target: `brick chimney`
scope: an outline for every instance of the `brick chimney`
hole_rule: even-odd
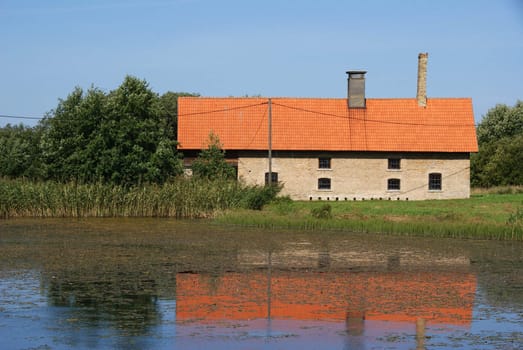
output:
[[[428,53],[420,53],[418,57],[418,69],[417,90],[417,94],[416,98],[418,103],[418,106],[422,107],[426,107],[427,103],[426,82],[427,69]]]
[[[365,99],[365,77],[366,71],[347,71],[348,77],[348,108],[366,108]]]

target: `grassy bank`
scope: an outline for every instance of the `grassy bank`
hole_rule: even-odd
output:
[[[159,217],[200,218],[214,216],[216,212],[234,208],[257,208],[264,204],[272,196],[264,187],[245,186],[235,181],[213,181],[205,180],[180,178],[174,181],[161,185],[152,184],[128,187],[104,184],[83,184],[47,182],[33,182],[21,180],[0,179],[0,218],[27,217]]]
[[[294,202],[284,198],[280,198],[268,205],[264,206],[277,192],[269,188],[246,186],[235,181],[214,181],[181,178],[162,185],[146,185],[127,187],[102,184],[80,184],[0,179],[0,218],[29,217],[145,217],[214,218],[218,223],[269,228],[282,228],[344,231],[443,237],[509,240],[523,240],[523,189],[518,187],[483,190],[474,190],[471,199],[428,201],[332,201]]]
[[[472,188],[471,192],[473,196],[474,195],[498,194],[523,194],[523,186],[519,185],[521,186],[496,186],[488,188]]]
[[[258,212],[238,210],[229,211],[217,218],[217,222],[238,225],[255,226],[263,228],[282,228],[326,230],[343,230],[355,232],[363,232],[440,237],[509,240],[523,240],[523,194],[484,194],[474,194],[470,199],[427,201],[384,201],[296,202],[281,199],[265,207],[263,211]]]

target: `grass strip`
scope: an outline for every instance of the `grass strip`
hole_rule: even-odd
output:
[[[285,228],[303,230],[339,230],[355,232],[391,234],[407,236],[423,236],[471,239],[512,240],[523,240],[523,196],[522,192],[514,194],[482,194],[474,195],[469,199],[418,201],[383,201],[297,202],[281,199],[267,206],[261,211],[235,210],[226,212],[216,218],[219,223],[266,228]],[[318,217],[317,212],[329,212],[324,218]],[[326,210],[327,205],[330,209]]]

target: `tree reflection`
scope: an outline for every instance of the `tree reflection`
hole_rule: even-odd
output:
[[[84,327],[100,328],[108,325],[128,335],[139,335],[146,334],[149,328],[161,322],[158,305],[158,297],[157,284],[154,279],[142,279],[138,276],[131,273],[120,273],[107,280],[90,280],[81,274],[60,276],[46,276],[45,281],[49,306],[71,308],[72,318]]]

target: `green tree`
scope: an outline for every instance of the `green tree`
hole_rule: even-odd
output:
[[[511,137],[523,133],[523,101],[517,101],[513,108],[503,104],[499,104],[489,110],[480,123],[477,128],[478,141],[480,145],[490,142],[499,140],[506,137]]]
[[[480,145],[478,153],[472,154],[470,163],[471,171],[471,185],[474,187],[489,187],[493,186],[493,181],[490,180],[484,170],[487,166],[496,150],[497,147],[496,142],[491,142]]]
[[[162,109],[158,95],[153,92],[145,81],[127,76],[119,88],[109,94],[107,98],[108,111],[107,118],[102,125],[100,130],[105,146],[101,154],[99,169],[102,178],[115,183],[129,184],[141,182],[164,182],[170,176],[177,175],[182,172],[181,160],[177,157],[176,144],[174,137],[174,131],[170,128],[168,119],[162,115]]]
[[[101,148],[99,130],[107,112],[106,101],[106,96],[100,89],[92,88],[85,93],[82,89],[77,87],[65,100],[60,99],[57,108],[48,113],[41,124],[44,131],[42,136],[41,145],[48,178],[60,181],[67,181],[74,180],[84,182],[97,180],[96,166]]]
[[[173,92],[169,91],[160,96],[160,102],[162,110],[162,115],[168,122],[168,124],[172,131],[173,135],[177,135],[178,105],[178,98],[181,97],[191,96],[195,97],[199,96],[199,94],[180,92]]]
[[[480,146],[479,154],[473,156],[471,163],[471,183],[475,186],[488,187],[495,186],[518,185],[523,184],[523,133],[513,137],[507,137],[497,141],[490,142]]]
[[[225,157],[225,151],[223,150],[218,136],[211,132],[209,135],[208,147],[200,152],[198,158],[194,160],[192,167],[193,175],[197,177],[206,178],[211,180],[222,179],[234,179],[236,175],[235,170],[231,165],[227,164]]]
[[[117,89],[107,94],[93,87],[85,93],[78,87],[64,100],[60,100],[57,108],[50,113],[42,123],[44,130],[42,141],[42,148],[49,178],[61,181],[74,181],[84,182],[101,181],[127,185],[143,182],[161,183],[174,176],[181,174],[183,170],[181,160],[176,150],[175,131],[170,124],[169,116],[164,111],[159,96],[150,89],[146,81],[128,75]]]
[[[474,186],[487,187],[505,185],[519,185],[523,184],[523,138],[523,101],[519,101],[512,107],[500,104],[489,110],[481,122],[478,126],[477,131],[479,147],[479,152],[471,156],[471,184]]]
[[[8,177],[12,178],[21,177],[32,179],[41,179],[44,174],[41,152],[39,145],[41,134],[41,127],[27,127],[21,124],[13,126],[9,124],[0,129],[0,176]]]

